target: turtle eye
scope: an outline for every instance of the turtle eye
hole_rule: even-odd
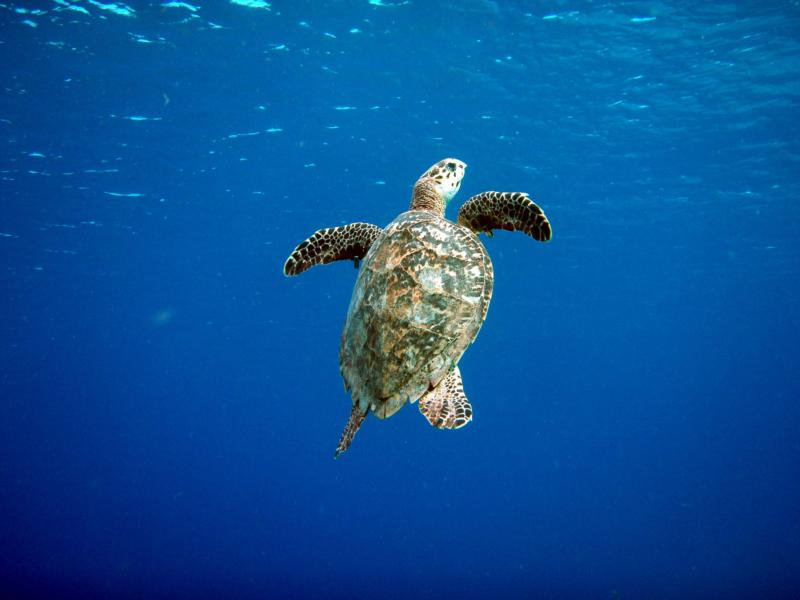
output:
[[[451,172],[455,172],[456,168],[456,164],[453,162],[448,162],[446,165],[447,170]]]

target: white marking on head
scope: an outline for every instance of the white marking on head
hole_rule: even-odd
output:
[[[447,158],[438,162],[427,170],[420,178],[420,180],[427,178],[434,180],[436,188],[441,195],[446,204],[454,197],[460,188],[461,182],[465,174],[466,164],[458,159],[452,158]]]

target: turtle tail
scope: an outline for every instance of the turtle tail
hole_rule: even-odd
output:
[[[367,415],[367,411],[362,411],[359,407],[359,403],[354,401],[351,413],[335,452],[334,458],[336,459],[350,447],[356,433],[361,426]]]

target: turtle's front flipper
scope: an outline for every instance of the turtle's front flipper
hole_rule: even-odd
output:
[[[337,458],[348,449],[351,444],[356,433],[366,417],[368,411],[362,411],[359,407],[359,403],[354,401],[352,408],[351,413],[335,452],[334,458]]]
[[[493,229],[502,229],[510,231],[521,231],[539,241],[547,242],[551,239],[552,232],[550,223],[541,208],[528,198],[527,193],[517,192],[503,192],[487,191],[472,197],[459,209],[458,223],[470,229],[476,233],[484,232],[491,236]]]
[[[365,256],[371,245],[381,232],[381,228],[371,224],[358,222],[343,226],[321,229],[297,246],[287,260],[284,266],[284,274],[288,276],[297,275],[318,264],[325,264],[339,260],[353,260],[357,268],[361,258]]]
[[[425,393],[419,400],[419,409],[433,427],[443,429],[457,429],[462,427],[472,420],[472,407],[464,393],[460,371],[457,365],[437,387]]]

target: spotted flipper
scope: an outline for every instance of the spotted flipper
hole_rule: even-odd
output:
[[[521,231],[539,241],[547,242],[551,239],[552,232],[550,223],[541,208],[532,201],[525,192],[503,192],[489,191],[478,194],[466,201],[459,211],[458,218],[458,223],[469,228],[476,233],[486,232],[491,237],[493,229],[502,229],[510,231]]]
[[[284,274],[288,276],[297,275],[318,264],[326,264],[339,260],[352,260],[357,268],[360,260],[365,256],[371,245],[381,232],[381,228],[371,224],[358,222],[343,226],[321,229],[297,246],[287,260],[284,266]]]
[[[461,375],[457,365],[438,386],[424,394],[419,400],[419,409],[433,427],[443,429],[459,429],[472,420],[472,407],[464,393]]]
[[[359,403],[354,401],[352,408],[351,413],[335,452],[334,458],[337,458],[349,448],[353,440],[356,433],[361,426],[367,415],[367,411],[362,411],[359,407]]]

